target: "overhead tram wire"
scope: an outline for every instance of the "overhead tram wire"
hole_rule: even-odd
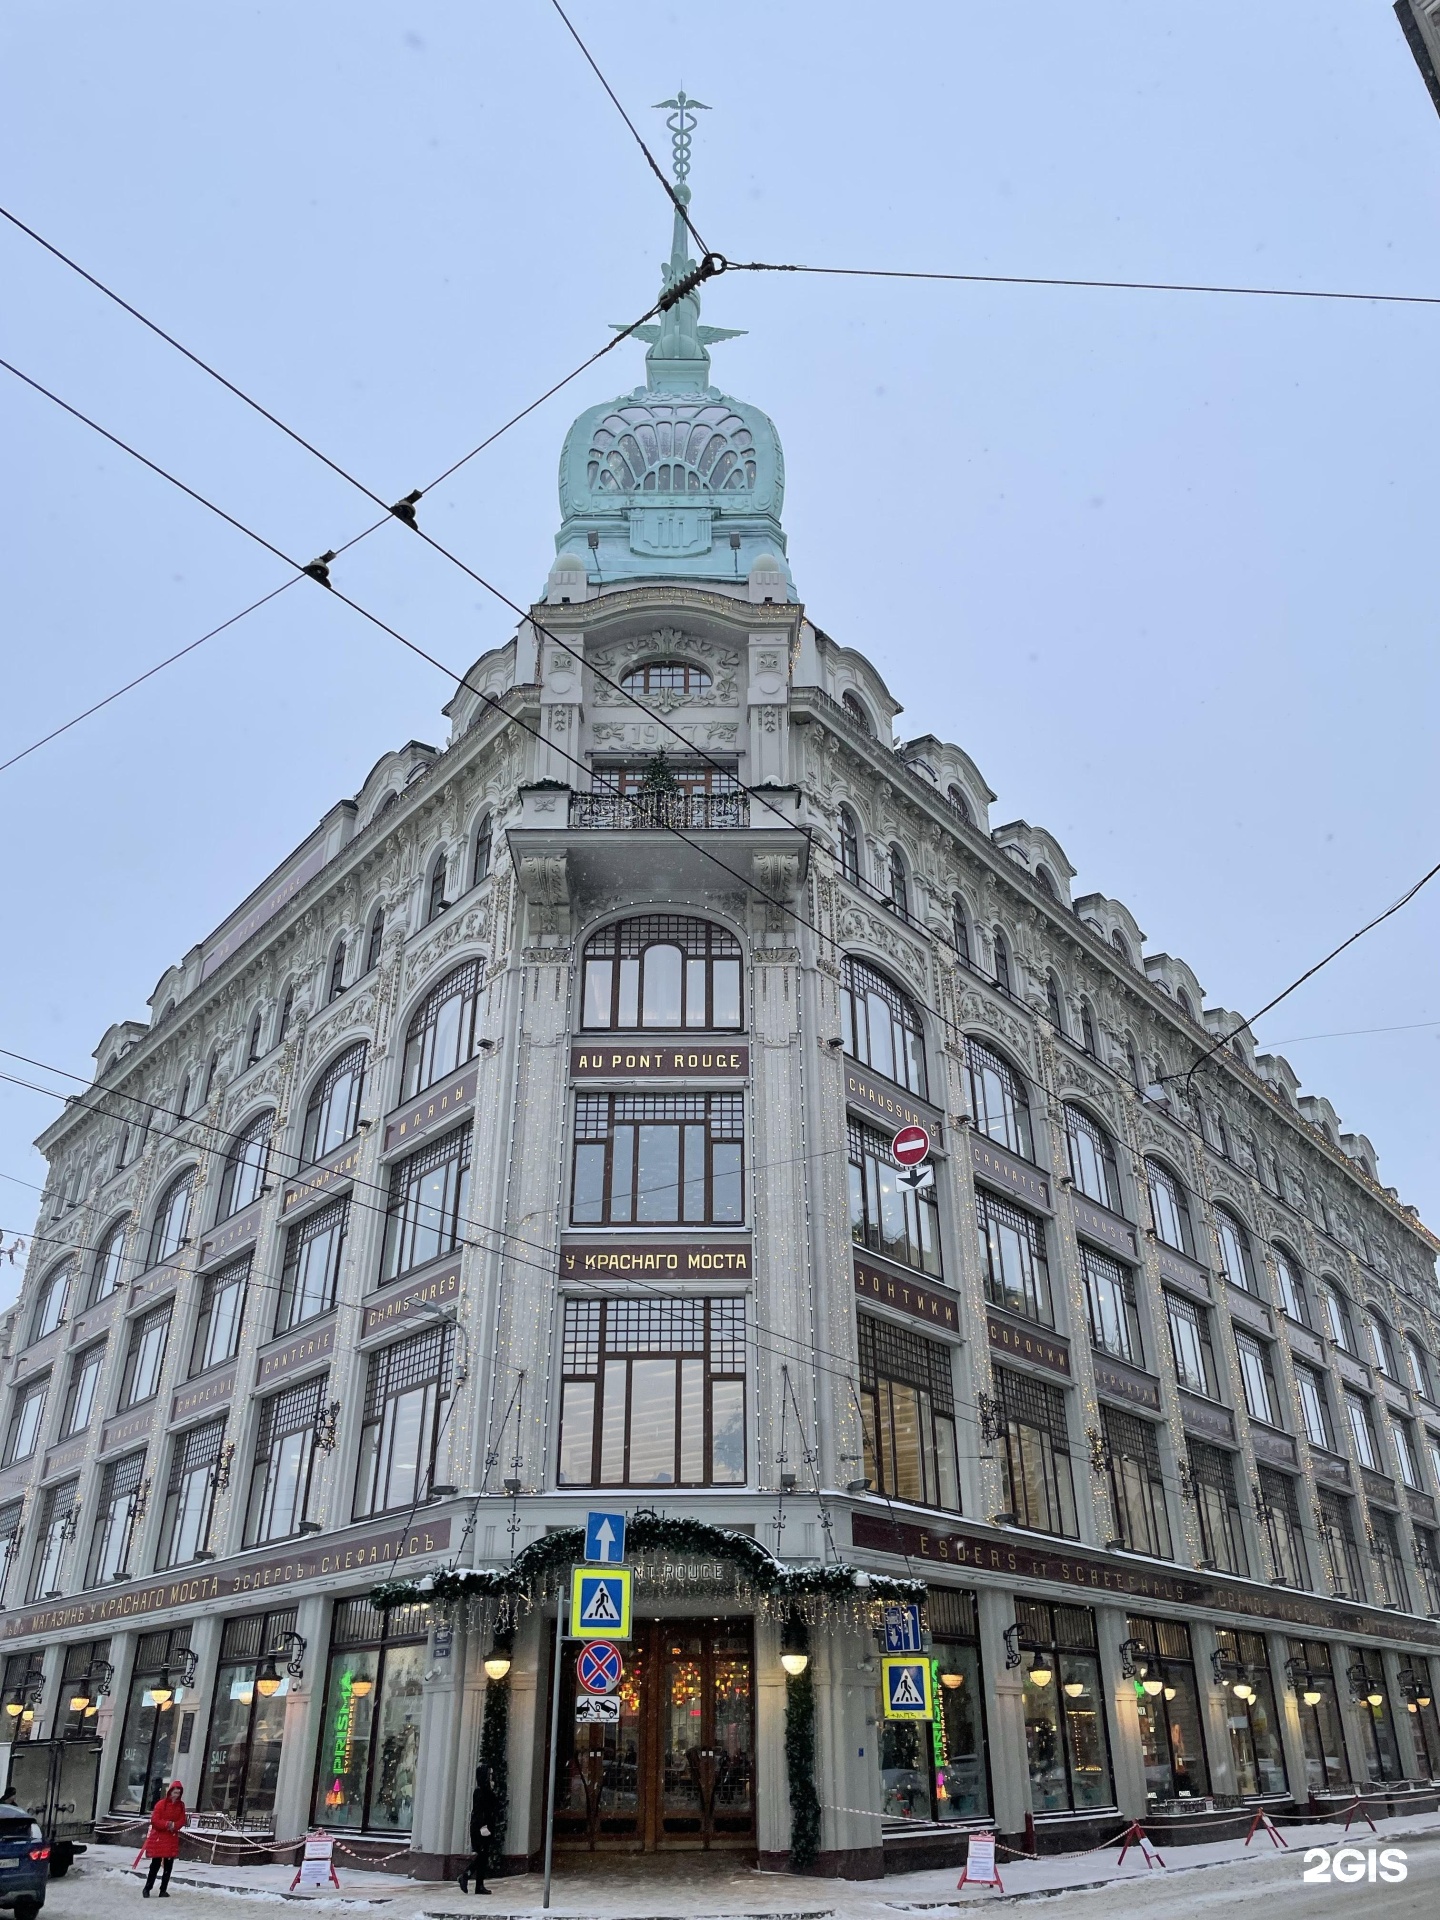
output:
[[[810,265],[806,264],[727,260],[722,270],[728,272],[773,273],[945,283],[1092,290],[1138,291],[1400,305],[1440,306],[1440,295],[1428,295],[1214,283],[1154,282],[1136,280]]]
[[[500,714],[503,721],[516,726],[539,743],[543,737],[539,731],[505,709],[501,703],[471,683],[467,676],[458,674],[396,629],[391,627],[368,609],[336,588],[323,570],[318,573],[313,570],[322,564],[314,561],[309,568],[301,568],[262,537],[184,483],[175,479],[155,463],[136,453],[135,457],[160,476],[172,480],[191,498],[208,507],[234,527],[281,557],[289,564],[317,579],[332,593],[368,621],[449,677],[461,688],[468,688],[485,704]],[[834,947],[837,953],[844,954],[843,945],[831,936],[825,934],[805,916],[787,902],[768,894],[748,876],[731,867],[710,849],[699,844],[672,823],[667,821],[662,823],[665,830],[712,864],[718,867],[745,890],[813,933],[822,943]],[[0,367],[4,367],[48,397],[54,399],[57,404],[123,450],[135,453],[128,445],[91,420],[77,409],[70,406],[5,361],[0,360]],[[1360,929],[1338,948],[1315,965],[1301,978],[1308,979],[1365,932],[1407,903],[1438,869],[1434,869],[1404,896],[1383,914]],[[959,960],[973,971],[973,967],[966,961],[953,941],[931,929],[917,929],[921,934],[935,945],[951,949]],[[569,752],[546,740],[546,745],[562,759],[567,761],[583,774],[589,774],[588,766]],[[965,1033],[937,1011],[937,1018],[959,1038],[963,1040]],[[532,620],[536,630],[564,645],[541,622]],[[1120,1084],[1128,1084],[1118,1070],[1107,1065],[1106,1069]],[[1180,1123],[1204,1142],[1204,1136],[1201,1130],[1187,1122]],[[1296,981],[1269,1005],[1275,1005],[1302,982]],[[671,288],[666,298],[672,301],[680,296],[681,289]],[[636,699],[635,705],[644,705]],[[746,787],[747,792],[757,791]],[[1165,1076],[1169,1078],[1177,1078],[1181,1076]]]
[[[196,639],[29,744],[0,763],[3,772],[229,628],[296,584],[308,570],[298,569],[293,577]],[[329,467],[334,465],[326,456],[219,373],[28,226],[0,206],[0,214],[21,229],[232,392]],[[423,491],[432,491],[616,347],[664,307],[658,302],[635,322],[625,328],[431,480]],[[383,516],[333,550],[332,559],[342,555],[399,516],[387,505]],[[378,497],[361,486],[360,490],[383,506]],[[350,484],[361,484],[345,473]]]

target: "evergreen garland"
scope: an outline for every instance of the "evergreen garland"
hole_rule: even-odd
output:
[[[508,1729],[510,1698],[510,1680],[508,1675],[499,1680],[487,1679],[480,1744],[480,1763],[489,1768],[491,1780],[499,1805],[498,1815],[493,1825],[490,1852],[492,1869],[498,1870],[508,1823]]]
[[[666,1517],[652,1510],[639,1510],[629,1520],[627,1550],[635,1559],[651,1551],[712,1557],[732,1564],[761,1595],[776,1601],[824,1599],[854,1603],[868,1600],[924,1602],[926,1582],[869,1573],[842,1563],[794,1566],[781,1561],[753,1536],[692,1519]],[[555,1587],[570,1567],[584,1560],[584,1529],[575,1527],[543,1535],[521,1551],[509,1566],[495,1570],[454,1568],[386,1581],[372,1589],[371,1603],[381,1611],[422,1602],[443,1605],[467,1600],[527,1602]]]
[[[811,1871],[818,1856],[821,1826],[821,1808],[815,1783],[815,1717],[813,1680],[810,1668],[786,1681],[787,1702],[785,1746],[791,1814],[790,1871],[797,1874]]]

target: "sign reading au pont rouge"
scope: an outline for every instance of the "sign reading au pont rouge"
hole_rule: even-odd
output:
[[[614,1077],[646,1080],[680,1076],[691,1077],[746,1078],[749,1072],[749,1050],[747,1045],[726,1046],[666,1043],[649,1046],[573,1046],[571,1052],[571,1076],[575,1081]]]

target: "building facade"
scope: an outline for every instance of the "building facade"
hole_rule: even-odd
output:
[[[960,746],[894,736],[898,705],[871,664],[806,614],[785,558],[781,444],[767,416],[715,388],[694,292],[650,328],[645,385],[579,417],[561,456],[561,536],[542,600],[450,701],[448,744],[393,750],[229,919],[160,980],[149,1019],[108,1031],[93,1082],[42,1135],[51,1176],[3,1366],[3,1724],[16,1739],[99,1734],[101,1812],[140,1817],[172,1774],[207,1817],[283,1841],[317,1825],[398,1869],[437,1874],[464,1852],[469,1776],[502,1687],[508,1856],[534,1859],[543,1837],[555,1598],[537,1589],[489,1678],[495,1620],[473,1605],[373,1604],[378,1582],[491,1569],[600,1505],[728,1529],[797,1569],[853,1569],[845,1606],[807,1610],[821,1868],[862,1875],[978,1822],[1063,1837],[1189,1801],[1283,1799],[1440,1777],[1440,1317],[1432,1236],[1379,1180],[1373,1150],[1144,935],[1123,903],[1070,890],[1074,869],[1043,828],[990,822],[993,793]],[[565,1849],[735,1848],[783,1861],[791,1845],[789,1622],[723,1554],[644,1550],[616,1726],[576,1725],[573,1647],[561,1665],[556,1844]],[[865,1578],[925,1580],[934,1718],[886,1719]],[[902,1182],[891,1140],[911,1124],[929,1131],[933,1181]],[[679,220],[667,284],[692,268]]]

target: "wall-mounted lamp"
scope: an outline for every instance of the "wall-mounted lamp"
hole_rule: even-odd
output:
[[[809,1663],[809,1629],[802,1616],[792,1610],[783,1629],[780,1662],[788,1676],[797,1677],[804,1673]]]

